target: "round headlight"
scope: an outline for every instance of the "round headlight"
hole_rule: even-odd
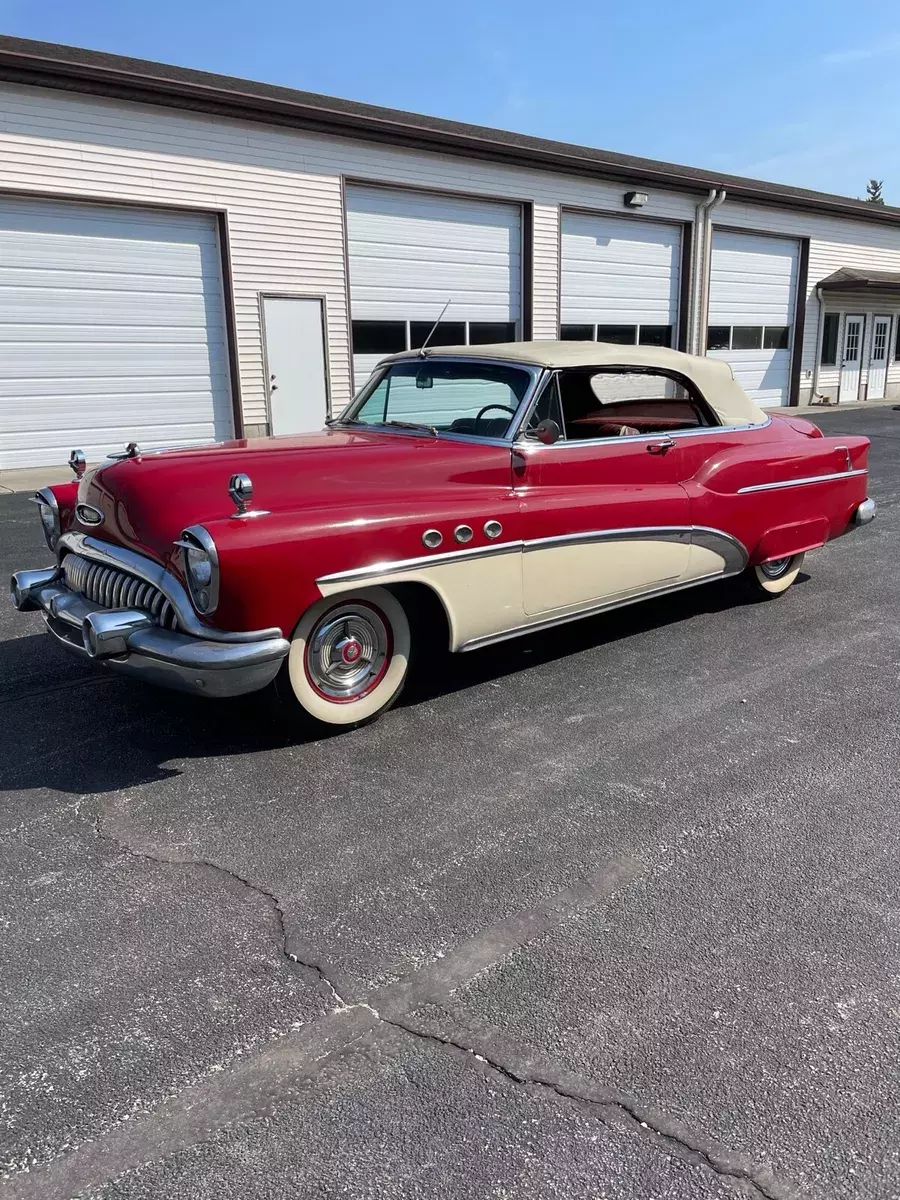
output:
[[[55,497],[50,489],[44,487],[33,498],[38,505],[42,529],[48,546],[51,550],[55,550],[61,532],[58,506]]]
[[[185,577],[192,602],[199,613],[207,615],[215,610],[218,594],[219,563],[214,541],[203,526],[194,526],[184,530],[178,544],[182,548]]]

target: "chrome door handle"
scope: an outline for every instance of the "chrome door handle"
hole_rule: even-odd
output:
[[[647,444],[647,452],[657,454],[663,454],[676,445],[675,440],[670,437],[666,437]]]

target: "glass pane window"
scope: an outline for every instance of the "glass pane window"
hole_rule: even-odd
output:
[[[389,366],[375,385],[347,415],[346,420],[362,424],[388,424],[392,421],[421,424],[442,431],[492,437],[504,437],[516,411],[527,391],[533,377],[527,370],[503,364],[485,364],[428,358],[424,360],[405,361]]]
[[[390,354],[406,350],[406,321],[385,321],[353,320],[352,328],[353,354]]]
[[[834,312],[825,314],[824,318],[821,353],[820,361],[822,365],[836,365],[840,317],[839,313]]]
[[[639,341],[641,345],[664,347],[672,347],[672,325],[640,325]]]
[[[516,325],[515,321],[505,322],[483,322],[469,321],[469,343],[473,345],[480,345],[516,341]]]
[[[761,348],[762,344],[763,326],[734,326],[732,330],[732,350],[757,350]]]
[[[764,331],[763,346],[766,349],[788,349],[790,342],[790,326],[766,326]]]
[[[596,335],[597,341],[616,344],[634,345],[636,341],[637,327],[633,325],[598,325]]]
[[[561,340],[571,340],[575,341],[590,340],[594,340],[594,326],[589,324],[561,324],[560,334]]]
[[[728,350],[730,347],[731,327],[727,326],[711,326],[708,328],[707,343],[707,350]]]
[[[410,349],[416,349],[422,346],[434,328],[434,331],[428,343],[429,346],[445,346],[466,344],[466,329],[465,322],[459,321],[441,321],[435,329],[434,321],[410,321]]]
[[[716,423],[705,403],[685,380],[673,373],[648,369],[606,368],[571,368],[559,373],[559,384],[565,435],[568,440],[594,440],[600,438],[656,434],[690,429]]]

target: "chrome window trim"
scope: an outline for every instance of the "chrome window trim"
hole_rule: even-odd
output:
[[[868,468],[860,468],[796,479],[764,483],[746,486],[738,489],[738,495],[807,485],[843,479],[868,474]]]
[[[157,562],[135,552],[81,533],[68,532],[59,539],[58,550],[60,561],[65,552],[72,551],[102,564],[121,568],[155,587],[166,596],[175,610],[180,628],[184,633],[208,640],[229,643],[241,643],[263,641],[269,638],[282,636],[282,631],[276,627],[260,630],[235,632],[219,630],[203,624],[196,615],[185,588],[178,579]]]
[[[725,532],[713,528],[687,525],[659,527],[628,527],[558,535],[542,539],[517,540],[429,555],[421,555],[405,559],[378,562],[365,567],[354,568],[317,577],[317,585],[341,582],[349,583],[404,571],[451,564],[456,561],[513,552],[527,553],[556,546],[599,543],[611,541],[660,540],[700,546],[712,550],[724,559],[726,566],[724,574],[736,573],[746,566],[749,556],[742,542]]]
[[[601,438],[567,440],[563,438],[556,442],[548,445],[522,435],[516,444],[517,449],[528,446],[550,451],[566,448],[606,446],[639,442],[652,442],[664,437],[676,438],[706,436],[714,434],[746,432],[768,428],[772,423],[772,418],[768,417],[766,422],[733,426],[722,425],[701,427],[696,429],[667,431],[662,430],[655,433],[618,436],[612,435]]]
[[[517,432],[521,427],[523,410],[531,406],[542,379],[547,373],[547,368],[515,360],[499,360],[477,356],[438,354],[427,353],[421,361],[428,362],[452,362],[495,367],[499,364],[521,370],[531,377],[531,382],[510,421],[507,435],[500,438],[438,430],[435,434],[377,423],[362,422],[354,424],[352,414],[360,409],[377,387],[390,367],[418,361],[411,358],[383,360],[377,364],[370,378],[328,428],[338,427],[391,434],[404,434],[420,437],[425,436],[448,440],[510,447],[515,441]]]

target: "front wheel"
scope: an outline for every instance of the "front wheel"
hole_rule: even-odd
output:
[[[796,580],[804,560],[804,553],[769,561],[747,568],[746,579],[752,591],[760,598],[769,598],[783,594]]]
[[[314,604],[303,616],[294,631],[289,652],[275,681],[275,692],[288,714],[304,723],[350,728],[374,720],[391,706],[401,694],[407,676],[410,651],[410,627],[404,608],[390,591],[377,587],[338,597],[328,597]]]

